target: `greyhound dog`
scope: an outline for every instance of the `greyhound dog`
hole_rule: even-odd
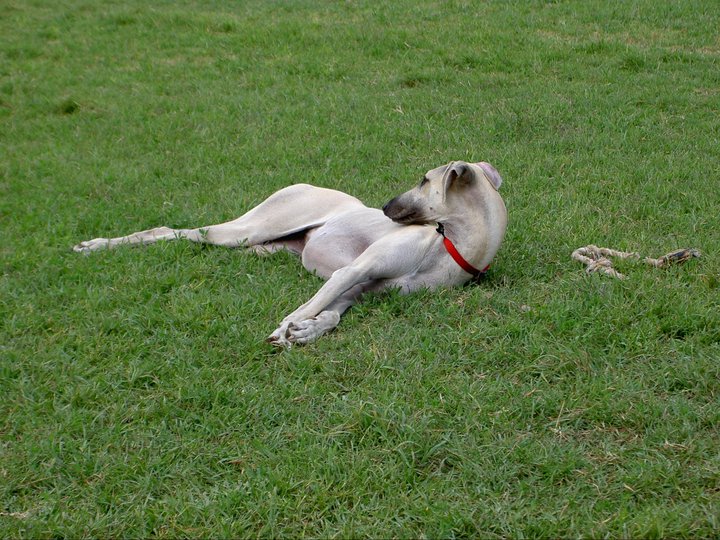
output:
[[[74,246],[74,251],[82,253],[124,245],[150,244],[162,240],[187,239],[191,241],[231,247],[245,247],[262,254],[284,249],[299,255],[305,268],[327,280],[313,297],[283,319],[278,327],[266,340],[273,345],[288,347],[311,342],[336,327],[342,314],[366,292],[394,288],[406,293],[422,288],[459,285],[483,274],[500,246],[508,223],[506,209],[498,190],[503,180],[497,170],[487,162],[471,163],[456,161],[428,171],[416,187],[392,199],[381,210],[367,207],[355,197],[335,190],[299,184],[281,189],[239,218],[225,223],[194,229],[174,229],[160,227],[115,238],[96,238]]]

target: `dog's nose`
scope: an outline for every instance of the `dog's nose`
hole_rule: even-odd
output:
[[[393,198],[385,204],[382,208],[383,211],[385,215],[389,215],[388,214],[389,209],[394,202],[395,202],[396,198]]]

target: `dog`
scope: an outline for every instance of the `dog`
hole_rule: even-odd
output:
[[[193,229],[155,228],[116,238],[96,238],[74,246],[74,252],[85,253],[125,245],[149,244],[162,240],[186,239],[191,241],[229,247],[244,247],[261,254],[287,250],[300,256],[304,267],[327,280],[312,298],[285,317],[266,340],[273,345],[282,347],[310,343],[337,326],[343,313],[366,292],[395,288],[405,294],[421,288],[460,285],[483,274],[501,245],[507,225],[507,211],[499,191],[502,179],[497,170],[487,162],[471,163],[455,161],[428,171],[417,186],[389,201],[382,210],[368,207],[355,197],[336,190],[300,184],[283,188],[237,219],[225,223]]]

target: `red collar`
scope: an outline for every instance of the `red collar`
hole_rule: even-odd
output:
[[[475,279],[483,277],[491,265],[487,265],[483,270],[479,270],[472,265],[466,260],[462,256],[452,242],[445,236],[443,224],[438,222],[437,232],[443,237],[443,243],[447,251],[458,265],[466,272],[474,276]]]

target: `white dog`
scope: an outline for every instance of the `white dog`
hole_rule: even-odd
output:
[[[506,208],[497,190],[503,181],[496,169],[486,162],[468,163],[457,161],[428,171],[417,187],[391,200],[381,210],[367,207],[357,199],[340,191],[299,184],[282,189],[242,216],[230,222],[194,229],[174,229],[160,227],[116,238],[98,238],[75,245],[74,250],[81,253],[128,244],[147,244],[162,240],[184,239],[229,247],[247,247],[262,253],[284,249],[300,255],[305,268],[328,280],[310,300],[285,317],[268,339],[270,343],[280,346],[309,343],[337,326],[341,316],[364,292],[396,287],[406,293],[417,289],[459,285],[483,273],[501,245],[507,222]]]

